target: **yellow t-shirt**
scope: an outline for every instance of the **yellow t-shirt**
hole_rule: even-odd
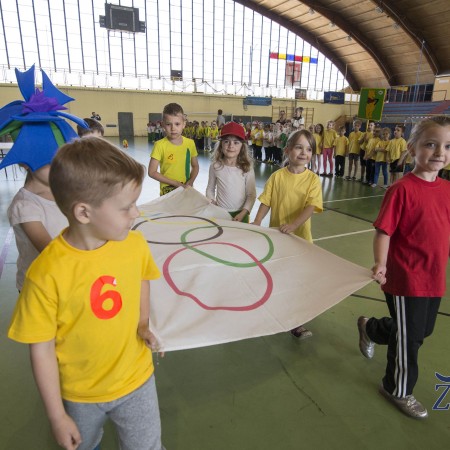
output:
[[[375,149],[380,141],[380,138],[376,137],[371,137],[373,138],[370,138],[366,146],[366,159],[370,159],[375,160],[376,156],[375,153]]]
[[[346,156],[348,149],[349,141],[347,137],[345,136],[337,136],[334,143],[335,149],[335,155],[344,156]]]
[[[322,152],[322,146],[323,140],[322,135],[321,135],[317,133],[313,133],[314,138],[316,142],[316,154],[320,155]]]
[[[338,135],[336,131],[337,130],[331,129],[330,130],[326,130],[324,131],[323,144],[323,148],[332,148],[334,143],[335,139]]]
[[[251,138],[253,143],[258,146],[262,146],[263,144],[263,138],[264,130],[262,129],[256,128],[252,130],[251,134]]]
[[[211,128],[210,136],[214,142],[215,141],[218,139],[218,138],[220,130],[216,127],[217,128]]]
[[[360,151],[360,146],[359,141],[362,137],[363,133],[360,131],[356,132],[354,131],[350,133],[349,138],[349,153],[355,154],[359,155]]]
[[[140,316],[140,293],[142,280],[159,279],[160,273],[153,259],[147,243],[139,232],[131,231],[124,240],[108,242],[98,249],[85,251],[74,248],[65,241],[61,234],[48,245],[33,263],[27,273],[23,289],[17,302],[8,334],[11,339],[24,343],[43,343],[54,339],[60,377],[62,398],[70,401],[92,403],[113,401],[132,392],[146,382],[154,370],[151,352],[136,332]]]
[[[361,140],[364,136],[364,140],[360,145],[360,149],[362,150],[366,150],[367,145],[369,140],[373,137],[373,132],[370,132],[366,131],[362,137],[361,135]]]
[[[315,207],[315,212],[322,212],[323,208],[321,181],[318,176],[308,169],[300,174],[294,174],[289,171],[287,167],[278,170],[271,175],[266,183],[263,192],[259,197],[259,201],[270,208],[270,227],[279,227],[280,225],[293,222],[306,207],[311,205]],[[311,222],[309,218],[304,224],[295,230],[294,234],[312,243]]]
[[[183,141],[181,145],[174,145],[166,137],[156,142],[150,157],[159,161],[160,165],[160,173],[169,178],[184,183],[190,178],[191,162],[192,158],[198,156],[194,141],[183,136]],[[163,195],[165,186],[169,186],[165,183],[160,183],[160,194]]]
[[[378,162],[386,162],[387,158],[387,152],[385,151],[379,151],[375,152],[375,161]],[[388,140],[380,140],[376,146],[376,148],[381,148],[386,150],[387,146],[388,146],[390,141]]]
[[[387,147],[388,151],[388,157],[391,162],[397,161],[400,157],[403,152],[407,149],[407,144],[404,138],[393,138],[390,142],[389,146]]]
[[[198,126],[195,130],[195,138],[198,139],[204,137],[204,127],[200,126]]]

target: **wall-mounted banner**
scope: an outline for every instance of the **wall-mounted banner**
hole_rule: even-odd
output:
[[[264,106],[268,106],[272,105],[272,98],[268,97],[248,97],[244,98],[243,103],[245,105]]]
[[[345,93],[343,92],[339,92],[327,91],[329,92],[324,92],[324,103],[340,104],[344,104],[345,102]]]

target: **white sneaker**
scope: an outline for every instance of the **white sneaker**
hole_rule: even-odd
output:
[[[377,187],[377,184],[371,184],[372,189],[373,188]]]
[[[359,333],[359,346],[360,350],[364,357],[371,359],[373,358],[374,354],[375,342],[371,341],[366,331],[366,324],[369,318],[362,316],[360,316],[357,321],[357,325]]]

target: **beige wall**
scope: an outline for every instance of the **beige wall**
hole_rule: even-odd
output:
[[[433,96],[432,101],[439,101],[450,100],[450,76],[442,76],[435,79],[433,92]]]
[[[67,112],[82,118],[90,117],[92,110],[101,115],[106,136],[118,136],[118,112],[133,112],[135,136],[145,136],[149,113],[160,113],[167,103],[175,102],[181,104],[185,112],[190,120],[210,120],[215,118],[220,107],[226,115],[243,116],[259,116],[278,117],[279,108],[286,108],[289,112],[296,106],[314,109],[314,123],[320,122],[325,124],[327,120],[336,119],[343,115],[351,116],[357,113],[357,104],[334,105],[302,100],[272,99],[272,106],[249,106],[245,111],[243,105],[243,97],[229,95],[225,96],[198,94],[188,94],[164,92],[136,91],[109,89],[64,87],[58,86],[60,90],[76,100],[67,104]],[[17,85],[0,84],[0,107],[14,100],[23,100]],[[106,125],[116,125],[116,127],[110,127]]]

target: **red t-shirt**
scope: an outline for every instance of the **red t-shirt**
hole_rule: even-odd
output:
[[[419,297],[441,297],[445,294],[446,280],[446,267],[449,255],[450,217],[450,182],[439,178],[432,182],[428,182],[409,173],[391,186],[386,193],[374,226],[390,236],[390,242],[387,261],[386,284],[382,286],[383,291],[395,295]]]

